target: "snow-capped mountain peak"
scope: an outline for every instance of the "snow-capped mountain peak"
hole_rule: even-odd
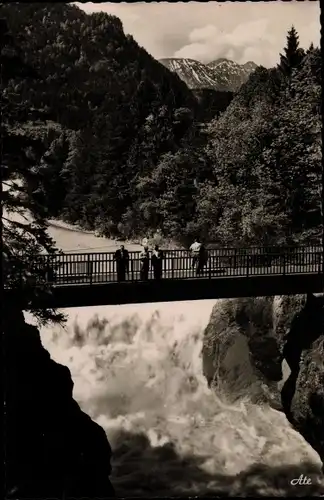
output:
[[[192,59],[186,58],[164,58],[159,61],[171,71],[177,73],[180,78],[185,81],[189,88],[213,88],[215,84],[213,72],[207,66],[200,62]]]
[[[249,75],[257,66],[254,62],[250,61],[242,65],[230,60],[224,58],[220,58],[207,64],[188,58],[162,58],[159,62],[166,66],[169,70],[174,72],[192,89],[207,88],[217,90],[222,90],[237,91],[240,86],[246,81]]]

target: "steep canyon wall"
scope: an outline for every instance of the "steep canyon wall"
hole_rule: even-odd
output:
[[[298,295],[225,300],[219,301],[212,311],[210,321],[204,333],[203,360],[203,369],[209,385],[217,391],[223,391],[230,395],[234,400],[243,397],[247,397],[258,403],[266,402],[275,408],[284,412],[292,425],[318,453],[324,463],[324,297],[311,295],[305,296]]]

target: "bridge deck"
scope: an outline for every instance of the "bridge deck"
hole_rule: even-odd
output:
[[[130,252],[129,271],[124,281],[119,282],[113,253],[37,255],[32,262],[34,271],[41,281],[45,280],[53,284],[53,293],[46,303],[42,302],[38,307],[68,307],[94,305],[204,299],[316,292],[324,292],[323,273],[323,253],[321,247],[290,247],[281,248],[218,249],[208,251],[208,260],[199,276],[192,267],[192,258],[188,251],[174,250],[164,252],[162,280],[154,280],[152,265],[146,280],[141,280],[140,268],[141,264],[139,252]],[[23,287],[19,290],[7,290],[6,295],[12,301],[23,295]]]

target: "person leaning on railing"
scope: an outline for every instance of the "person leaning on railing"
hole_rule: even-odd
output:
[[[125,249],[124,245],[120,245],[120,248],[115,252],[114,257],[115,262],[116,260],[117,268],[117,280],[120,281],[125,281],[126,277],[126,272],[128,275],[129,271],[129,253],[127,249]]]
[[[140,274],[141,280],[148,280],[149,266],[149,260],[150,258],[148,246],[145,246],[139,257],[141,264]]]
[[[162,274],[163,252],[160,250],[158,245],[155,245],[154,250],[153,249],[151,260],[153,269],[154,279],[158,280],[162,278]]]
[[[208,252],[204,244],[201,244],[199,251],[198,262],[197,270],[197,274],[200,274],[203,270],[208,261]]]
[[[196,270],[196,274],[199,275],[203,270],[208,260],[208,253],[205,246],[196,239],[192,245],[190,247],[190,251],[192,255],[192,268]]]
[[[192,267],[194,270],[195,268],[198,275],[199,271],[199,256],[200,252],[201,244],[198,240],[199,239],[195,239],[194,243],[191,245],[189,249],[192,256]]]

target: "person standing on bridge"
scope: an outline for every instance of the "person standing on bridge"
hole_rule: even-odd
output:
[[[195,268],[198,275],[199,273],[199,259],[201,244],[198,240],[197,237],[194,242],[190,247],[190,251],[192,256],[192,267],[194,270]]]
[[[47,282],[52,283],[53,283],[56,281],[55,262],[53,256],[49,255],[48,254],[47,259],[45,271],[45,274]]]
[[[116,251],[114,256],[114,260],[116,260],[117,268],[117,280],[120,281],[125,281],[126,277],[126,272],[128,275],[129,269],[129,253],[127,249],[125,249],[124,245],[121,245],[119,249]]]
[[[199,250],[198,261],[197,270],[197,274],[200,274],[203,270],[208,261],[208,253],[206,248],[204,244],[202,243]]]
[[[141,266],[140,275],[142,281],[148,280],[149,266],[149,258],[150,258],[148,246],[144,246],[144,248],[139,257],[141,262]]]
[[[154,277],[154,279],[159,280],[161,279],[162,275],[163,251],[162,253],[162,250],[160,250],[158,245],[155,245],[151,260],[153,269]]]

